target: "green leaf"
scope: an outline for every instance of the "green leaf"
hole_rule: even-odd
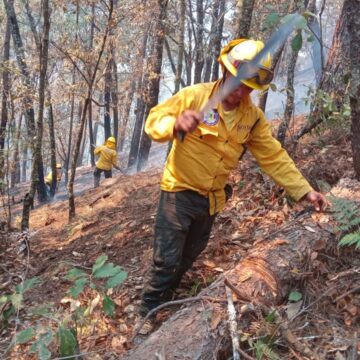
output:
[[[32,344],[29,350],[30,353],[38,353],[39,357],[40,360],[48,360],[51,358],[51,354],[49,350],[47,348],[53,340],[53,333],[50,329],[44,334],[40,335],[39,339]]]
[[[312,34],[308,36],[307,39],[308,42],[314,42],[315,40],[314,34],[313,36]]]
[[[4,304],[9,301],[9,296],[7,295],[3,295],[1,296],[0,297],[0,304]]]
[[[125,281],[127,277],[128,273],[126,271],[122,271],[117,274],[109,279],[108,280],[106,283],[105,288],[108,289],[113,288],[119,285]]]
[[[9,308],[3,311],[2,315],[4,322],[7,322],[11,315],[15,313],[16,310],[14,306],[12,304]]]
[[[30,327],[16,334],[15,342],[18,344],[22,344],[26,343],[36,335],[36,332],[34,327]]]
[[[93,274],[104,265],[108,258],[108,256],[104,255],[100,255],[96,260],[92,268],[92,272]]]
[[[42,342],[41,344],[40,342],[38,350],[39,358],[41,360],[47,360],[51,359],[51,353]]]
[[[61,326],[58,332],[60,356],[63,357],[75,355],[76,347],[76,343],[77,345],[76,339],[72,332],[68,329]]]
[[[276,318],[276,310],[272,310],[265,318],[265,320],[269,323],[274,323],[274,322]]]
[[[105,315],[111,317],[114,315],[115,307],[115,303],[109,297],[105,295],[104,299],[103,300],[103,308]]]
[[[16,309],[17,310],[19,310],[22,306],[23,295],[20,293],[15,293],[11,295],[10,295],[9,299],[10,299],[13,305]]]
[[[53,306],[53,304],[44,304],[44,305],[30,309],[29,312],[30,314],[40,316],[46,316],[51,315],[51,309]]]
[[[278,91],[277,90],[277,88],[276,84],[272,83],[270,83],[270,89],[274,92]]]
[[[301,300],[302,298],[302,294],[300,292],[296,291],[292,291],[289,295],[288,299],[290,300],[288,301],[292,301],[296,302]]]
[[[23,293],[28,290],[34,287],[40,283],[41,282],[39,278],[37,277],[33,277],[35,278],[28,279],[16,286],[15,290],[19,293]]]
[[[74,268],[70,270],[65,277],[68,280],[72,281],[82,277],[88,276],[86,272],[82,270],[77,268]]]
[[[291,46],[294,52],[296,52],[300,50],[302,46],[302,35],[300,31],[299,31],[293,39],[291,43]]]
[[[106,263],[100,268],[96,270],[93,274],[95,278],[104,278],[113,276],[122,271],[122,268],[119,266],[114,266],[114,264],[112,263]]]
[[[80,278],[75,281],[75,285],[68,290],[69,293],[75,298],[77,298],[82,291],[83,291],[84,287],[88,280],[85,278]]]
[[[256,354],[256,358],[259,359],[267,358],[271,360],[280,360],[280,358],[272,349],[270,345],[265,342],[264,341],[263,339],[259,339],[254,345]]]
[[[339,245],[340,246],[349,246],[355,244],[358,248],[360,244],[360,232],[355,232],[357,233],[351,233],[346,235],[340,240]]]
[[[47,346],[52,342],[54,338],[54,334],[52,330],[50,329],[48,329],[46,333],[40,335],[40,341],[46,345]]]
[[[280,17],[278,13],[273,12],[266,17],[264,21],[264,25],[263,28],[265,29],[272,28],[277,25],[280,19]]]

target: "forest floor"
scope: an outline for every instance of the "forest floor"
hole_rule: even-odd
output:
[[[22,305],[8,323],[0,325],[0,358],[5,359],[36,359],[36,355],[29,354],[29,341],[10,350],[9,345],[14,334],[30,326],[42,327],[43,335],[49,327],[55,332],[57,327],[70,325],[78,308],[88,307],[88,313],[79,318],[77,324],[79,347],[84,359],[116,359],[133,346],[130,341],[145,276],[151,263],[153,228],[159,194],[160,167],[132,175],[115,175],[113,179],[102,180],[100,188],[86,190],[76,198],[76,220],[68,224],[68,204],[66,199],[38,207],[31,213],[30,254],[22,257],[16,252],[20,233],[14,232],[0,241],[0,288],[2,294],[14,294],[16,285],[23,279],[38,277],[40,283],[25,293]],[[280,188],[261,172],[251,156],[247,154],[238,169],[232,173],[229,181],[235,190],[225,209],[216,219],[208,246],[184,278],[176,294],[178,299],[196,295],[200,290],[212,283],[218,275],[231,268],[261,239],[272,237],[279,229],[302,225],[312,237],[321,228],[331,234],[332,246],[325,246],[319,241],[318,249],[311,249],[307,277],[294,287],[302,296],[301,301],[284,303],[283,307],[292,315],[306,307],[307,311],[296,320],[296,338],[311,348],[314,353],[325,354],[323,359],[356,359],[360,351],[360,269],[359,250],[336,247],[339,235],[334,229],[336,225],[330,212],[320,214],[310,213],[308,217],[298,217],[307,204],[291,202]],[[360,185],[354,178],[349,141],[327,138],[320,141],[314,137],[308,137],[298,148],[294,158],[298,166],[314,187],[333,195],[360,201]],[[116,304],[114,317],[104,316],[97,291],[87,287],[76,300],[67,293],[73,283],[65,278],[68,271],[76,267],[89,273],[99,255],[107,255],[110,261],[126,270],[128,274],[126,282],[107,293]],[[249,329],[242,329],[241,348],[254,358],[259,350],[256,345],[272,331],[267,354],[261,358],[305,359],[287,345],[270,324],[257,320],[255,316]],[[35,318],[29,310],[50,303],[51,315]],[[173,307],[159,312],[156,319],[158,326],[177,309]],[[317,326],[308,330],[309,318],[317,318]],[[0,312],[4,313],[9,305],[0,303]],[[53,345],[49,345],[54,358],[58,355]],[[91,180],[90,170],[83,169],[84,174]]]

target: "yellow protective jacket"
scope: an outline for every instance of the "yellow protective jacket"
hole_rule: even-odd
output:
[[[106,145],[97,146],[94,151],[95,156],[96,155],[100,157],[96,163],[96,167],[102,170],[111,170],[113,166],[118,166],[117,153],[115,149],[115,144],[112,143],[108,141],[104,144]]]
[[[44,180],[45,180],[45,184],[50,185],[52,184],[52,171],[50,171],[47,176],[46,176]],[[57,177],[57,183],[59,183],[61,181],[62,173],[61,171],[56,171]]]
[[[221,104],[217,106],[220,116],[208,119],[208,125],[202,122],[193,133],[187,134],[183,143],[174,138],[173,130],[176,119],[185,109],[200,111],[207,102],[212,93],[220,86],[220,80],[214,83],[207,83],[197,84],[183,89],[172,97],[151,109],[145,125],[145,132],[155,141],[162,142],[174,140],[172,148],[166,162],[164,171],[161,181],[161,190],[172,192],[187,190],[193,190],[209,198],[210,208],[210,215],[222,210],[225,204],[225,194],[224,189],[225,183],[231,170],[237,167],[239,161],[248,147],[251,152],[264,172],[270,176],[276,183],[285,188],[289,195],[297,201],[312,189],[308,182],[301,174],[290,157],[277,140],[272,136],[270,127],[262,111],[252,103],[250,99],[240,105],[237,111],[237,119],[229,131],[221,117]]]

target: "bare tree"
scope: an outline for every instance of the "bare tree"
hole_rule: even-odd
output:
[[[241,3],[240,13],[238,15],[237,24],[237,28],[235,32],[237,38],[248,38],[250,29],[255,0],[243,0]]]
[[[3,55],[2,85],[1,113],[0,126],[0,180],[3,179],[4,174],[3,173],[4,158],[5,136],[8,119],[8,109],[7,104],[9,95],[10,85],[10,77],[8,68],[8,64],[10,53],[10,23],[8,20],[6,26],[6,31],[4,40]]]
[[[206,52],[205,60],[204,77],[203,75],[204,82],[209,82],[211,75],[211,71],[213,62],[216,61],[216,56],[219,54],[215,54],[215,43],[217,36],[217,29],[219,21],[219,0],[214,0],[212,3],[212,8],[211,15],[212,18],[210,30],[209,43],[207,47],[208,48]]]
[[[153,107],[158,103],[158,99],[160,87],[160,79],[163,54],[163,48],[165,36],[165,27],[164,23],[166,15],[168,0],[158,0],[158,10],[159,12],[152,41],[152,49],[149,57],[150,59],[147,71],[146,82],[146,104],[144,116],[144,119],[146,119],[152,107]],[[137,167],[139,171],[144,168],[147,162],[151,144],[151,140],[143,130],[139,152],[139,159]]]
[[[21,72],[24,86],[27,93],[23,98],[23,106],[28,133],[32,145],[34,140],[36,131],[35,128],[35,120],[33,100],[31,95],[34,90],[31,81],[29,70],[25,60],[26,57],[17,19],[14,8],[14,0],[3,0],[6,10],[8,20],[10,23],[11,33],[12,35],[17,62]],[[36,168],[37,168],[38,174],[37,189],[40,201],[42,202],[47,200],[47,196],[46,187],[44,181],[44,175],[42,155],[40,150],[40,152],[37,156],[39,163]]]
[[[111,128],[111,116],[110,112],[111,102],[111,98],[112,76],[112,69],[111,60],[109,59],[108,58],[105,72],[104,83],[104,100],[105,104],[104,115],[104,128],[105,140],[109,137],[110,137],[112,133]]]
[[[344,5],[348,22],[348,33],[350,38],[349,41],[351,45],[349,48],[351,81],[350,92],[351,118],[351,135],[352,139],[351,141],[353,156],[354,171],[358,180],[360,180],[360,56],[359,58],[360,50],[360,20],[358,15],[360,11],[360,2],[357,0],[345,0]]]
[[[56,174],[56,143],[55,138],[54,117],[51,94],[48,80],[46,77],[46,86],[45,86],[47,94],[48,114],[47,123],[48,121],[50,144],[51,170],[52,174]],[[32,12],[28,1],[21,0],[24,4],[26,11],[31,30],[33,34],[37,50],[40,55],[41,51],[42,51],[40,38],[32,13]],[[50,188],[50,197],[52,198],[55,194],[57,183],[57,176],[52,176],[52,182]]]
[[[204,63],[204,42],[203,38],[204,30],[204,7],[203,0],[196,0],[196,16],[197,14],[196,23],[196,32],[194,33],[195,39],[195,50],[194,73],[194,83],[198,83],[201,82]]]
[[[174,93],[176,93],[179,91],[181,82],[183,65],[184,47],[185,18],[186,6],[185,0],[179,0],[180,4],[180,16],[179,20],[178,39],[178,46],[177,63],[175,80]]]
[[[144,31],[143,38],[141,43],[142,45],[141,49],[139,49],[138,65],[139,72],[136,87],[138,97],[136,103],[136,116],[134,128],[131,141],[129,157],[128,162],[128,167],[134,166],[137,161],[142,128],[143,126],[145,106],[143,91],[145,72],[146,65],[147,44],[149,36],[148,35],[148,31]]]
[[[69,197],[69,222],[75,217],[75,205],[74,184],[76,169],[77,162],[80,151],[80,147],[82,140],[86,119],[88,108],[92,98],[93,88],[99,67],[105,48],[111,26],[113,26],[112,22],[113,10],[113,0],[109,0],[109,2],[107,5],[108,11],[106,28],[103,37],[101,41],[100,49],[90,78],[86,79],[87,87],[87,93],[82,110],[82,115],[80,121],[80,126],[77,135],[74,151],[71,167],[71,171],[70,176],[68,187]]]
[[[95,167],[95,166],[94,146],[96,142],[96,138],[94,138],[93,125],[93,117],[92,106],[92,102],[89,103],[88,112],[88,122],[89,140],[90,144],[89,148],[90,154],[91,167]],[[89,50],[91,51],[93,48],[94,35],[95,23],[95,3],[91,3],[91,18],[90,33]],[[89,71],[91,71],[91,66],[89,66]]]
[[[34,197],[36,185],[38,181],[37,174],[38,176],[38,169],[40,165],[41,157],[43,133],[43,123],[46,83],[48,60],[49,35],[50,27],[50,17],[49,0],[44,0],[42,8],[43,14],[43,26],[41,48],[41,52],[39,53],[40,59],[40,68],[39,91],[39,106],[37,122],[37,131],[35,147],[33,157],[33,161],[30,190],[27,198],[24,200],[23,213],[21,225],[21,229],[24,230],[29,228],[29,221],[30,209],[32,205]]]
[[[223,35],[224,20],[225,12],[225,0],[220,0],[219,3],[218,21],[217,22],[216,35],[214,39],[214,53],[216,57],[220,53],[221,47],[221,42]],[[219,63],[216,61],[214,61],[213,64],[211,80],[215,82],[218,78],[219,74]]]

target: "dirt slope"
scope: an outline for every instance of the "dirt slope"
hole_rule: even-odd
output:
[[[115,318],[105,317],[99,308],[95,308],[93,315],[95,319],[79,336],[81,352],[88,353],[85,359],[114,359],[134,345],[129,342],[144,278],[151,263],[153,227],[159,192],[160,168],[133,175],[121,175],[111,179],[103,180],[99,189],[89,189],[76,198],[77,216],[73,223],[68,224],[66,200],[43,206],[33,211],[31,219],[31,250],[29,261],[18,257],[13,245],[16,234],[2,242],[1,261],[3,269],[1,284],[11,281],[2,290],[8,293],[19,280],[18,276],[26,272],[27,279],[38,275],[43,283],[29,292],[25,299],[26,307],[52,301],[57,309],[62,309],[70,305],[67,292],[71,284],[64,278],[68,270],[76,266],[89,270],[99,255],[106,254],[112,262],[122,266],[129,274],[127,281],[110,295],[117,304]],[[302,211],[304,205],[289,202],[281,190],[259,170],[248,155],[239,169],[232,174],[230,181],[234,188],[234,195],[216,221],[209,245],[185,277],[177,294],[177,298],[192,296],[211,283],[218,275],[234,266],[258,242],[293,222],[296,215]],[[352,278],[357,273],[351,273],[342,278],[344,282],[311,308],[309,313],[297,320],[298,338],[304,338],[314,350],[326,345],[330,359],[346,355],[358,342],[344,340],[353,335],[359,325],[360,303],[355,292],[337,302],[332,301],[359,284],[359,278]],[[297,163],[314,185],[324,189],[332,186],[343,176],[352,177],[350,152],[347,143],[320,148],[316,143],[308,143],[297,156]],[[335,245],[335,234],[334,243],[317,251],[309,261],[309,273],[297,286],[308,305],[329,287],[329,281],[342,272],[360,265],[353,252],[349,250],[338,251]],[[317,226],[324,227],[329,233],[333,231],[333,222],[329,214],[315,215],[299,222],[316,232]],[[258,339],[266,330],[266,321],[255,317],[247,330],[247,339]],[[297,358],[290,349],[283,346],[280,338],[273,348],[285,358]],[[6,347],[14,329],[13,324],[1,330],[1,347]],[[95,295],[90,291],[79,297],[80,304],[89,304]],[[26,346],[17,348],[17,358],[30,359]],[[159,313],[157,319],[159,324],[171,315],[173,308]],[[330,330],[327,321],[327,314],[336,318]],[[318,325],[311,324],[307,316],[314,316]],[[350,178],[349,192],[355,186]],[[308,325],[311,329],[311,334],[304,330]],[[29,325],[25,320],[19,326]]]

